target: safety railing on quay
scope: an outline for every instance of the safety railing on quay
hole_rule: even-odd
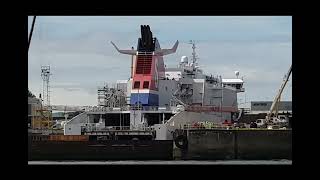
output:
[[[251,125],[241,126],[240,127],[234,124],[217,124],[209,122],[198,122],[200,123],[186,124],[182,125],[181,124],[180,129],[187,130],[195,130],[204,129],[202,130],[209,129],[215,129],[240,130],[289,130],[292,128],[287,127],[283,127],[275,125],[271,127],[259,127],[253,128],[249,126]]]

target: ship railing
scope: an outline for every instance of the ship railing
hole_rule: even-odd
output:
[[[154,127],[150,126],[149,126],[142,125],[138,126],[137,130],[144,131],[153,131],[154,129]]]
[[[113,126],[99,127],[91,126],[93,127],[88,126],[90,127],[82,126],[81,129],[82,127],[82,131],[90,132],[97,131],[115,131],[130,130],[130,126]]]
[[[250,113],[251,111],[251,109],[249,108],[240,108],[244,110],[242,111],[246,114]]]
[[[137,106],[139,105],[135,106],[130,106],[130,108],[128,109],[133,110],[142,110],[143,109],[142,106]]]
[[[288,130],[292,129],[285,126],[276,125],[271,128],[261,128],[263,127],[256,128],[252,128],[248,126],[240,127],[235,126],[231,124],[214,124],[210,122],[205,123],[201,122],[200,123],[186,124],[180,125],[180,129],[187,130],[195,130],[204,129],[202,130],[211,129],[224,129],[231,130],[229,129],[240,130],[262,130],[275,129],[279,129],[281,130],[286,129],[290,129]]]
[[[147,111],[171,111],[176,107],[165,106],[161,107],[157,106],[134,106],[116,107],[105,107],[94,106],[90,107],[86,107],[85,110],[87,112],[103,112],[120,111],[138,110]]]
[[[182,125],[181,129],[187,130],[200,129],[231,129],[232,127],[232,126],[224,124],[216,124],[208,122],[206,123],[204,123],[200,122],[202,123],[186,124]]]
[[[152,52],[143,51],[139,51],[138,50],[137,55],[152,55],[154,53]]]
[[[231,106],[225,106],[221,107],[217,106],[204,106],[192,105],[194,106],[189,106],[185,108],[186,111],[197,112],[236,112],[238,111],[235,107]]]
[[[169,106],[162,106],[164,107],[158,106],[139,106],[141,107],[136,106],[132,106],[131,105],[130,110],[135,110],[150,111],[170,111],[173,109]]]
[[[141,108],[145,111],[157,111],[158,109],[158,107],[156,106],[148,106]]]
[[[63,130],[61,129],[28,129],[28,132],[34,134],[40,134],[44,135],[55,134],[63,134]]]
[[[94,106],[90,107],[86,107],[85,111],[90,112],[103,112],[118,111],[126,111],[130,110],[130,108],[126,106],[124,107],[105,107]]]
[[[130,126],[108,126],[102,129],[105,130],[120,130],[118,131],[126,130],[130,130]]]
[[[130,126],[107,126],[102,128],[100,127],[90,127],[82,126],[81,129],[82,132],[100,132],[117,131],[128,131],[130,130]],[[153,131],[154,129],[155,128],[150,126],[146,127],[144,126],[141,126],[137,127],[137,130],[140,131]]]

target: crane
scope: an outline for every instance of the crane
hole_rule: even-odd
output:
[[[274,114],[274,118],[277,118],[278,114],[278,107],[280,103],[280,101],[281,95],[288,81],[292,71],[292,65],[291,65],[287,73],[284,78],[279,90],[277,94],[274,99],[269,111],[267,114],[266,119],[266,123],[268,123],[272,122],[273,118],[272,119],[272,114]]]
[[[28,40],[28,52],[29,50],[29,49],[32,37],[35,23],[36,20],[36,16],[34,16],[33,19],[30,32]]]
[[[37,112],[36,115],[38,116],[34,116],[32,122],[32,128],[41,128],[41,129],[46,126],[47,129],[51,128],[53,123],[52,120],[52,112],[48,110],[44,109],[43,110],[42,103],[41,102],[41,106],[39,110],[38,108],[36,111]],[[28,39],[28,55],[29,53],[30,46],[32,38],[32,37],[37,16],[33,16],[32,24],[31,27]],[[41,96],[40,97],[41,99]]]

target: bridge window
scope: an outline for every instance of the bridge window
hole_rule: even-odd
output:
[[[148,89],[149,87],[149,81],[144,81],[143,86],[144,89]]]
[[[135,81],[134,84],[134,89],[136,89],[140,88],[140,81]]]

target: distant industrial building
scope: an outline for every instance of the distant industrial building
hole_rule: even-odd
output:
[[[245,123],[249,123],[258,119],[264,119],[270,110],[272,103],[272,101],[251,101],[251,108],[246,109],[245,107],[244,109],[244,113],[242,117],[240,118],[239,122]],[[281,115],[288,115],[289,117],[289,119],[292,115],[292,101],[281,101],[279,104],[278,110],[278,114]]]
[[[251,104],[251,113],[254,114],[265,113],[269,112],[270,108],[272,104],[272,101],[252,101]],[[278,109],[279,113],[292,113],[292,101],[280,101]]]

